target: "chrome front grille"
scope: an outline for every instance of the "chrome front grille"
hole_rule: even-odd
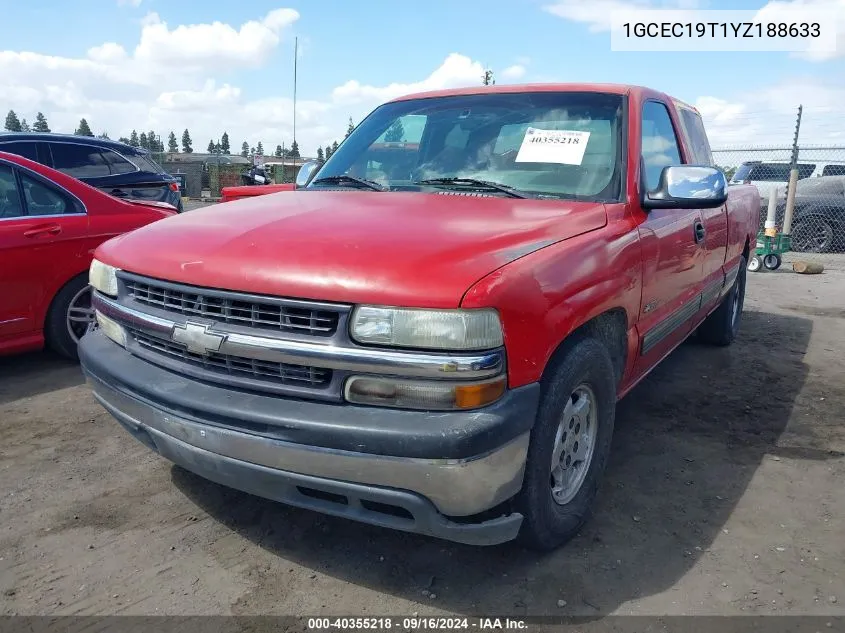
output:
[[[289,364],[235,356],[214,352],[203,355],[190,352],[182,345],[151,336],[135,328],[127,327],[127,331],[137,345],[146,351],[198,367],[206,371],[221,375],[239,376],[280,384],[316,389],[325,388],[332,382],[332,370],[322,368]]]
[[[267,300],[262,301],[261,297],[239,297],[233,293],[194,287],[158,284],[153,280],[132,277],[123,279],[127,295],[136,303],[187,316],[208,318],[220,323],[226,323],[259,329],[323,337],[331,337],[337,330],[340,312],[290,302]]]

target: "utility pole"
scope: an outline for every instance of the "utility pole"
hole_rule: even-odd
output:
[[[296,110],[297,88],[297,74],[298,52],[298,36],[295,39],[294,66],[294,76],[293,99],[293,142],[296,143]]]

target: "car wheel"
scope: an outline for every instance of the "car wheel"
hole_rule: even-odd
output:
[[[799,219],[792,228],[791,235],[791,244],[792,250],[800,252],[823,253],[829,252],[832,248],[835,235],[834,226],[830,220],[821,216],[812,216]]]
[[[744,256],[740,262],[739,270],[733,286],[716,310],[708,316],[698,329],[698,337],[704,342],[712,345],[723,346],[730,345],[735,338],[740,326],[744,302],[746,283],[746,264]],[[753,261],[758,259],[756,255]]]
[[[78,360],[77,346],[79,341],[94,321],[94,312],[91,306],[91,289],[87,282],[87,275],[80,275],[68,282],[59,292],[54,299],[49,310],[45,326],[45,337],[50,348],[61,355],[74,360]]]
[[[522,489],[516,499],[515,508],[525,517],[518,537],[521,542],[532,549],[549,550],[561,546],[576,535],[588,518],[609,456],[616,405],[616,375],[609,353],[603,344],[591,337],[571,344],[556,363],[547,370],[538,416],[531,434]]]

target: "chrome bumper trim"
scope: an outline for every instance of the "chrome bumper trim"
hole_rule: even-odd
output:
[[[414,492],[430,500],[442,514],[455,517],[474,515],[496,506],[514,496],[521,489],[530,433],[525,433],[491,453],[469,459],[427,459],[394,457],[352,452],[290,443],[195,422],[167,412],[117,390],[89,374],[87,380],[97,400],[117,419],[149,432],[162,434],[211,453],[268,468],[340,481],[380,486]]]
[[[282,339],[227,331],[223,326],[215,325],[212,332],[226,336],[216,351],[222,354],[252,359],[356,372],[399,375],[403,376],[440,379],[484,379],[502,374],[504,370],[504,351],[500,350],[468,355],[414,352],[339,346]],[[170,341],[174,326],[190,321],[211,326],[213,321],[200,318],[175,321],[138,311],[107,298],[95,291],[92,296],[92,307],[121,324],[139,329],[153,336]]]

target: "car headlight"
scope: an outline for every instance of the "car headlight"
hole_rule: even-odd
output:
[[[98,291],[109,296],[116,297],[118,293],[118,286],[116,273],[118,269],[93,258],[89,270],[89,284]]]
[[[503,333],[498,313],[493,309],[453,310],[438,310],[360,306],[353,311],[350,329],[351,337],[359,343],[410,348],[460,350],[479,350],[503,346]]]

